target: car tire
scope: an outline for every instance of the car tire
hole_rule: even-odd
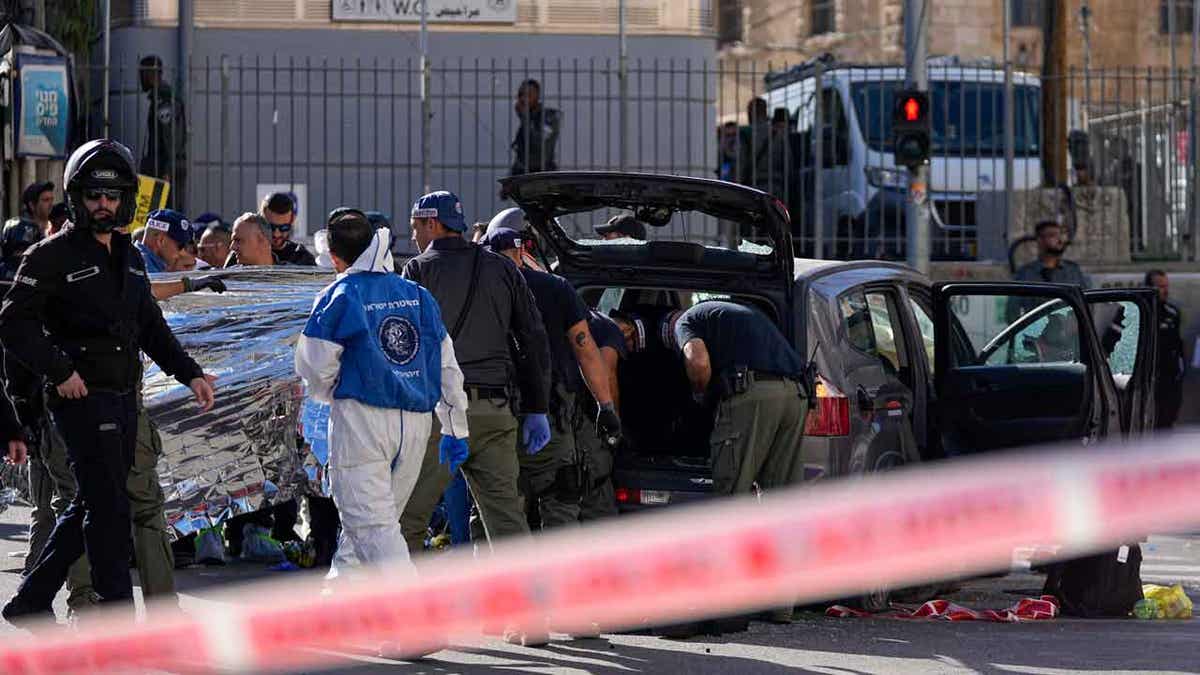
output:
[[[851,605],[865,611],[874,613],[889,610],[895,589],[883,585],[870,589],[862,594],[857,596],[849,601]],[[906,463],[902,452],[895,449],[883,449],[872,452],[867,462],[866,474],[881,473],[902,467]]]

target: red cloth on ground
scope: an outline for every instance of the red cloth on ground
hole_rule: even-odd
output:
[[[826,616],[838,618],[856,617],[861,618],[936,619],[952,621],[972,621],[1012,622],[1044,620],[1054,619],[1059,613],[1059,606],[1054,596],[1043,596],[1039,599],[1026,598],[1005,610],[975,610],[941,599],[928,601],[916,609],[897,607],[887,612],[873,613],[838,605],[831,606],[826,611]]]

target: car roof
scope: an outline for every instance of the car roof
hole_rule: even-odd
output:
[[[898,278],[927,285],[931,283],[930,278],[915,269],[900,263],[877,260],[862,260],[848,261],[808,259],[794,258],[795,281],[807,285],[832,276],[845,276],[845,287],[874,281]]]

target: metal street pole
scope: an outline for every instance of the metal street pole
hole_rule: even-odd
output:
[[[618,154],[619,168],[623,172],[627,169],[628,153],[628,64],[626,26],[626,0],[618,0],[618,7],[619,51],[618,70],[619,100],[619,150]]]
[[[180,101],[186,111],[186,106],[190,104],[190,69],[194,24],[194,0],[179,0],[178,54],[177,91]],[[173,178],[176,182],[175,196],[182,196],[182,200],[172,198],[176,208],[184,212],[187,208],[186,202],[189,192],[187,188],[187,177],[191,175],[192,152],[188,151],[184,154],[183,180],[178,176],[178,167]],[[173,130],[175,134],[183,133],[186,140],[187,136],[186,122],[190,117],[185,115],[182,121],[185,128]]]
[[[104,28],[103,39],[102,108],[103,116],[102,121],[103,137],[107,138],[110,134],[110,81],[111,59],[111,0],[104,0],[103,7],[103,24]]]
[[[910,172],[906,211],[907,237],[907,259],[910,266],[926,274],[929,270],[930,248],[930,232],[928,206],[928,186],[929,166],[925,165]],[[906,87],[928,92],[927,62],[928,44],[928,0],[906,0],[904,17],[905,45]]]
[[[420,90],[422,111],[421,130],[422,137],[421,142],[422,161],[421,172],[423,192],[427,193],[431,191],[432,168],[431,129],[432,116],[431,83],[431,68],[429,56],[428,25],[428,0],[420,0],[421,7],[420,20],[420,56],[421,86]]]
[[[1012,230],[1014,207],[1015,172],[1014,168],[1015,156],[1015,147],[1014,136],[1015,132],[1014,113],[1013,65],[1010,59],[1011,11],[1011,0],[1003,0],[1003,54],[1004,76],[1004,219],[1005,235]]]
[[[1197,197],[1196,186],[1200,179],[1200,139],[1197,134],[1200,130],[1200,113],[1197,109],[1200,104],[1200,94],[1197,90],[1197,68],[1200,64],[1200,10],[1194,3],[1192,8],[1191,53],[1191,83],[1189,119],[1190,126],[1189,139],[1189,158],[1192,170],[1191,178],[1192,182],[1189,186],[1188,193],[1191,200],[1190,227],[1190,238],[1192,261],[1200,260],[1200,201]]]

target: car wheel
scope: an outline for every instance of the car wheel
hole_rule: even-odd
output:
[[[863,610],[874,613],[889,610],[894,590],[885,586],[870,589],[853,600],[854,604]],[[868,473],[877,473],[884,472],[898,468],[906,464],[903,454],[897,450],[882,450],[876,452],[868,465]]]

